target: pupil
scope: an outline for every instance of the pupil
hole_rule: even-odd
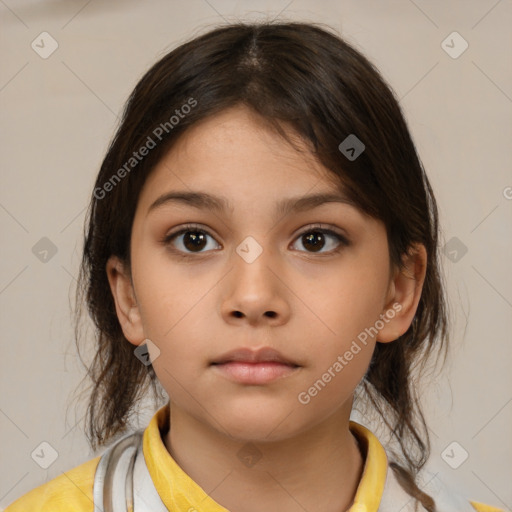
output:
[[[312,232],[312,233],[305,235],[304,234],[303,240],[305,240],[304,246],[307,247],[308,244],[311,244],[311,247],[314,252],[316,252],[323,248],[323,247],[325,240],[322,233],[316,232]]]
[[[184,245],[190,250],[198,249],[202,249],[205,245],[205,238],[204,233],[194,232],[186,232],[184,239]]]

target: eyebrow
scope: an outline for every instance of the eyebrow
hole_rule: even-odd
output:
[[[199,191],[192,192],[184,191],[170,191],[160,196],[152,203],[148,209],[147,216],[151,212],[165,205],[175,203],[187,205],[199,209],[205,209],[220,213],[228,211],[233,212],[234,208],[227,198]],[[312,209],[324,204],[333,202],[347,204],[357,208],[357,204],[342,193],[319,193],[311,195],[292,197],[281,200],[277,204],[274,216],[279,217]]]

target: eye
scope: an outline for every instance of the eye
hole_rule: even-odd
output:
[[[349,244],[348,240],[340,234],[332,230],[323,228],[310,227],[307,231],[302,232],[296,240],[300,241],[307,250],[306,252],[320,253],[339,252],[344,247],[348,246]],[[327,247],[327,250],[323,251],[321,250]]]
[[[209,244],[208,238],[214,239],[208,232],[193,225],[188,225],[176,232],[168,235],[164,238],[163,243],[166,245],[170,245],[179,252],[188,253],[196,253],[207,252],[202,249],[210,250],[215,249],[215,244]],[[220,247],[217,243],[217,248]]]
[[[195,225],[186,225],[179,230],[166,236],[162,241],[163,245],[171,246],[172,250],[185,256],[195,253],[198,254],[207,252],[222,247],[215,243],[213,236],[207,231]],[[296,240],[301,242],[306,251],[300,252],[321,253],[336,253],[351,243],[342,235],[330,229],[312,226],[298,236]],[[214,242],[210,243],[209,238]]]

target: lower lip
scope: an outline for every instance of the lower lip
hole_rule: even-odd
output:
[[[240,383],[257,385],[261,384],[265,384],[290,375],[299,368],[292,366],[277,362],[261,362],[257,363],[243,362],[236,362],[234,361],[221,364],[212,365],[225,376],[230,379]]]

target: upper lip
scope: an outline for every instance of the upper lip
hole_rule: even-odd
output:
[[[278,351],[270,347],[266,347],[256,350],[244,347],[242,347],[225,353],[221,355],[212,362],[212,364],[222,364],[228,362],[248,362],[252,363],[263,362],[278,362],[293,366],[299,366],[293,361],[285,357]]]

